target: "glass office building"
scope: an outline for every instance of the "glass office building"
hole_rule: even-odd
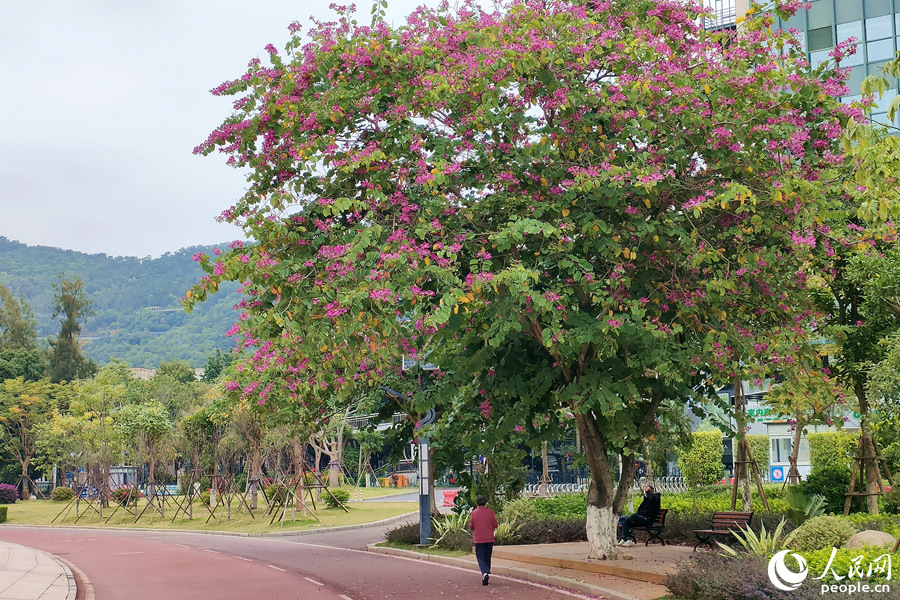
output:
[[[847,84],[851,94],[845,98],[847,102],[861,98],[860,86],[867,75],[880,73],[882,65],[895,56],[898,49],[898,27],[900,23],[900,0],[811,0],[809,10],[799,12],[781,26],[798,30],[811,62],[815,66],[829,59],[829,54],[837,44],[852,37],[857,41],[857,53],[841,61],[841,66],[853,68]],[[873,119],[886,123],[886,109],[897,93],[897,80],[894,85],[879,102],[880,109],[874,110]]]

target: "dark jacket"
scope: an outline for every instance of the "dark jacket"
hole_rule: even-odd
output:
[[[654,493],[646,496],[638,508],[636,514],[640,515],[648,519],[652,523],[656,519],[661,507],[661,497],[659,493]]]

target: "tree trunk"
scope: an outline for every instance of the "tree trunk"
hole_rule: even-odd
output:
[[[800,477],[798,463],[799,448],[803,432],[804,425],[799,410],[795,416],[795,430],[792,439],[792,443],[791,452],[789,456],[789,461],[790,465],[787,480],[789,484],[796,484],[800,482]]]
[[[249,471],[249,476],[250,508],[254,510],[258,508],[258,488],[260,473],[260,440],[252,440],[253,446],[251,452],[251,461]]]
[[[752,499],[749,481],[749,459],[748,442],[746,438],[746,432],[748,420],[746,415],[745,404],[742,382],[736,378],[733,382],[735,394],[734,396],[736,429],[735,440],[737,444],[737,451],[735,455],[735,479],[732,496],[731,511],[736,510],[737,489],[740,488],[742,500],[742,510],[747,513],[752,511]]]
[[[548,461],[548,456],[547,443],[545,440],[542,444],[541,459],[542,457],[542,475],[540,481],[539,493],[538,494],[540,497],[545,498],[549,496],[548,487],[550,480]]]
[[[650,457],[650,444],[649,440],[645,439],[643,441],[643,446],[645,470],[646,484],[650,485],[655,487],[654,475],[654,471],[651,458]]]
[[[295,501],[295,509],[303,517],[308,517],[308,512],[303,501],[303,496],[304,490],[303,483],[303,467],[305,455],[306,445],[295,438],[291,438],[291,444],[294,478],[296,482],[294,489]]]
[[[31,496],[31,489],[28,476],[28,469],[31,457],[27,455],[21,464],[22,469],[21,473],[22,491],[22,500],[29,500]]]
[[[605,560],[619,558],[619,553],[616,543],[617,514],[614,507],[616,496],[611,467],[607,455],[607,446],[597,427],[596,421],[591,414],[574,411],[576,423],[585,447],[585,453],[592,476],[588,489],[586,531],[590,546],[589,558]],[[624,476],[620,481],[620,486],[624,480]]]
[[[877,459],[869,429],[868,416],[868,402],[864,386],[861,382],[857,382],[854,387],[859,402],[860,414],[860,429],[861,441],[859,447],[862,451],[861,458],[856,458],[859,462],[860,476],[865,469],[867,509],[869,513],[875,515],[879,514],[877,493],[881,484]],[[850,488],[850,492],[856,491]]]

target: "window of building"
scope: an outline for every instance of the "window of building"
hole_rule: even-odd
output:
[[[866,19],[865,24],[866,37],[867,41],[873,41],[891,37],[894,35],[893,20],[892,15],[886,15],[878,17]]]
[[[770,462],[775,463],[785,463],[789,462],[789,457],[791,450],[791,439],[785,437],[783,438],[772,438],[771,441],[772,446],[771,451],[771,457]]]
[[[830,26],[821,28],[809,30],[807,34],[808,50],[812,52],[834,47],[833,32],[833,28]]]
[[[864,3],[865,12],[867,17],[875,17],[890,14],[892,11],[892,0],[865,0]]]
[[[869,61],[876,61],[889,59],[893,57],[894,53],[894,41],[893,38],[887,39],[867,43],[867,56]]]
[[[777,437],[771,439],[771,446],[770,463],[789,463],[789,457],[791,452],[792,442],[791,437]],[[810,459],[808,442],[804,436],[800,441],[797,460],[799,464],[809,464]]]
[[[811,3],[809,10],[807,11],[808,25],[809,29],[815,29],[834,25],[834,4],[833,0],[820,0],[815,2]],[[839,4],[846,3],[848,0],[839,0]]]
[[[858,2],[848,2],[838,2],[836,8],[835,6],[836,12],[837,23],[845,23],[862,19],[862,3]]]

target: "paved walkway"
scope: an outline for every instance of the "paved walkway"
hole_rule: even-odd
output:
[[[587,542],[509,546],[494,546],[492,569],[494,574],[544,583],[611,600],[654,600],[669,594],[663,583],[667,573],[671,572],[677,563],[691,556],[692,547],[666,545],[636,546],[625,549],[626,558],[613,561],[588,560],[589,546]],[[382,547],[370,546],[371,551],[408,556],[478,570],[474,555],[456,558],[437,555],[429,555]]]
[[[70,569],[56,557],[36,549],[12,543],[0,542],[0,600],[74,600],[76,596],[76,586],[75,579]]]

